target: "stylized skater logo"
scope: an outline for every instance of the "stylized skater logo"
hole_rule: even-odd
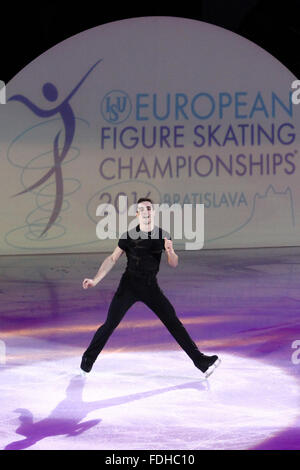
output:
[[[63,178],[61,165],[67,154],[71,146],[75,132],[75,115],[69,103],[72,98],[92,71],[102,60],[101,58],[92,66],[70,93],[59,105],[52,109],[46,110],[40,108],[23,95],[13,95],[8,101],[16,100],[22,103],[30,109],[36,116],[43,118],[49,118],[56,115],[60,115],[64,125],[64,141],[61,153],[59,151],[59,141],[61,129],[57,134],[54,140],[53,147],[54,164],[46,174],[35,183],[18,193],[13,195],[13,197],[29,192],[45,183],[54,173],[55,178],[56,192],[54,206],[48,222],[46,226],[40,235],[40,237],[48,231],[59,215],[63,201]],[[58,91],[56,87],[53,83],[48,82],[44,84],[42,88],[43,94],[47,101],[54,102],[58,99]]]

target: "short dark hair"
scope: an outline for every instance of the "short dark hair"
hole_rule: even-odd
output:
[[[140,198],[139,198],[136,205],[136,211],[138,211],[138,204],[142,202],[150,202],[152,205],[153,207],[154,204],[152,200],[152,199],[144,197]]]
[[[146,203],[147,201],[150,202],[153,206],[153,201],[149,198],[144,197],[146,198],[141,197],[143,198],[139,198],[137,202],[137,204],[138,204],[145,201]]]

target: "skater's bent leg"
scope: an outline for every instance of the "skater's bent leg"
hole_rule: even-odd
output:
[[[90,363],[94,363],[100,353],[111,335],[115,329],[121,321],[128,309],[135,303],[136,299],[135,295],[129,290],[122,290],[122,292],[117,291],[114,296],[110,304],[106,320],[98,329],[95,334],[89,346],[85,352],[84,351],[83,357],[86,357]]]
[[[202,355],[198,348],[177,316],[174,308],[168,299],[159,288],[151,290],[151,298],[143,299],[146,304],[159,318],[171,334],[181,347],[194,362],[198,360]]]

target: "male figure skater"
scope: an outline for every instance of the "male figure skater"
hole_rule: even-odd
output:
[[[83,355],[81,363],[81,370],[83,374],[90,372],[95,361],[109,338],[122,319],[129,308],[137,301],[142,301],[156,314],[182,348],[188,355],[197,367],[208,377],[220,362],[217,355],[207,356],[200,352],[177,316],[173,306],[161,290],[157,282],[156,276],[159,270],[162,250],[166,251],[168,264],[175,268],[178,264],[178,255],[175,253],[170,235],[159,227],[154,225],[154,217],[155,213],[152,200],[148,198],[140,198],[137,203],[137,209],[136,214],[140,223],[135,230],[135,235],[132,230],[127,232],[120,237],[117,248],[102,263],[94,279],[83,279],[83,289],[96,286],[112,268],[125,251],[127,256],[127,264],[126,269],[121,278],[118,288],[111,301],[105,323],[97,330],[89,346]]]

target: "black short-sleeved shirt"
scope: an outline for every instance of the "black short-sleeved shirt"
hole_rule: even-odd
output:
[[[171,239],[171,237],[169,233],[157,226],[154,226],[153,230],[148,232],[141,231],[139,225],[132,230],[125,232],[120,238],[117,245],[126,252],[127,260],[127,264],[126,271],[137,273],[150,273],[155,274],[159,271],[159,267],[161,258],[162,250],[165,250],[164,243],[164,237]]]

